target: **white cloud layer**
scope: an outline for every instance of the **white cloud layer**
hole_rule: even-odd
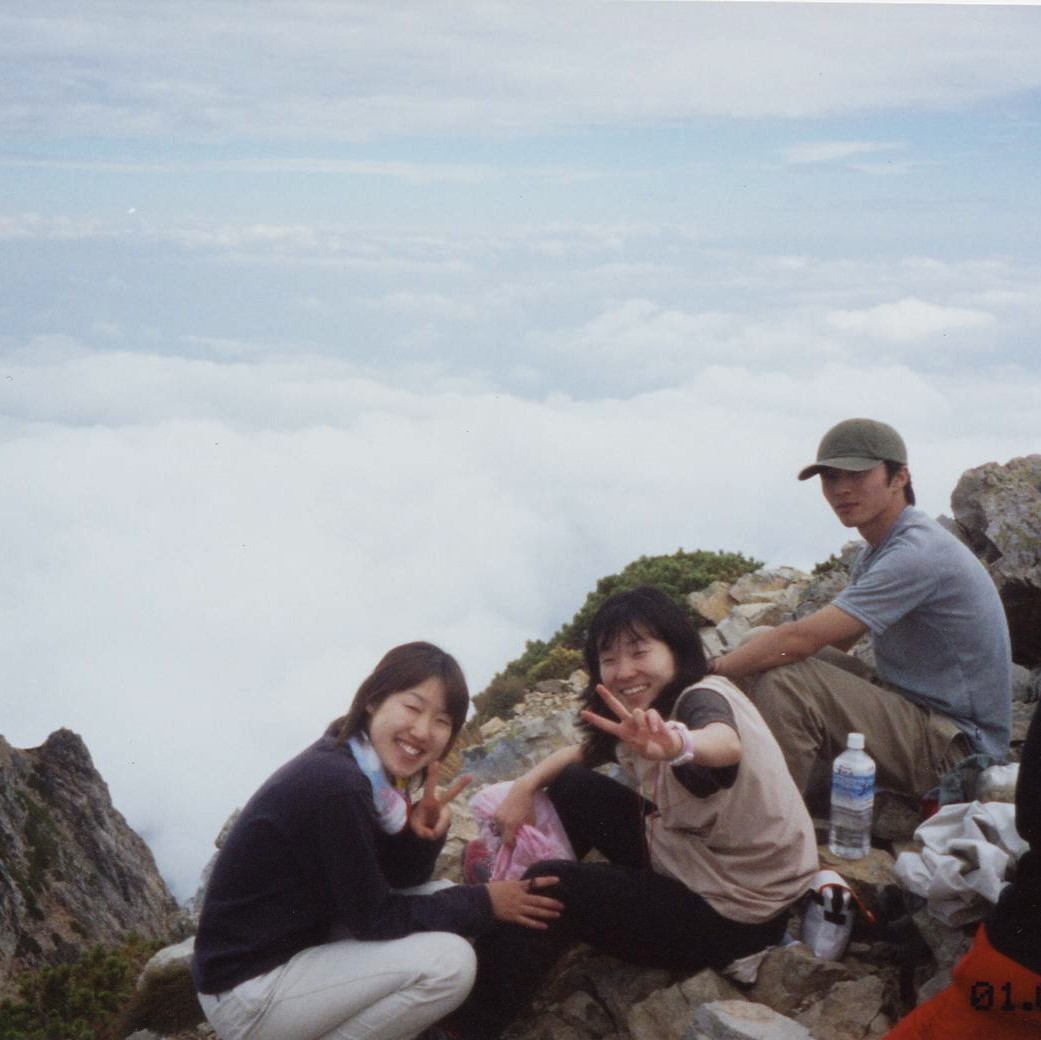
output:
[[[362,140],[401,135],[504,134],[608,120],[675,120],[707,115],[747,118],[817,116],[895,106],[965,104],[1041,85],[1038,61],[1041,27],[1036,10],[956,7],[780,4],[751,9],[744,4],[536,5],[486,3],[391,6],[310,1],[256,5],[230,0],[180,9],[176,18],[165,18],[162,7],[118,2],[84,8],[64,0],[51,0],[0,14],[0,57],[4,69],[0,124],[8,136],[99,134],[116,138],[262,138]]]
[[[962,329],[986,328],[994,323],[993,315],[980,310],[958,307],[940,306],[917,298],[907,298],[891,303],[884,303],[865,310],[853,311],[835,311],[827,316],[829,323],[842,332],[905,343],[928,339]]]
[[[723,548],[808,567],[847,539],[812,488],[793,479],[829,423],[850,413],[878,414],[896,423],[908,438],[922,505],[938,513],[963,468],[1035,448],[1041,377],[1022,371],[956,378],[917,374],[906,366],[828,365],[805,375],[721,363],[670,389],[599,401],[527,400],[502,392],[428,393],[356,376],[350,366],[324,361],[229,363],[122,353],[84,353],[68,349],[0,368],[4,413],[0,481],[10,490],[0,509],[7,553],[0,638],[0,680],[11,695],[3,732],[13,742],[32,746],[61,724],[82,732],[125,815],[150,841],[179,895],[188,895],[223,817],[271,770],[342,710],[354,686],[388,646],[427,637],[456,651],[476,689],[533,637],[546,637],[577,608],[596,579],[643,553]]]
[[[872,154],[900,149],[902,145],[896,143],[855,141],[836,141],[832,142],[807,142],[787,148],[785,155],[786,161],[793,164],[833,162],[857,156]]]

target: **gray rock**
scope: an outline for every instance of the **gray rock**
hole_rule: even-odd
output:
[[[156,1029],[164,1033],[181,1030],[201,1023],[204,1018],[190,974],[190,965],[195,939],[189,939],[177,944],[160,950],[147,962],[137,981],[135,991],[126,1013],[129,1026],[135,1028]]]
[[[717,624],[724,619],[735,602],[730,595],[728,583],[716,580],[711,583],[703,589],[692,592],[687,596],[687,602],[702,618],[713,624]]]
[[[940,970],[926,981],[918,988],[917,1001],[919,1005],[930,999],[951,984],[953,967],[948,965]]]
[[[684,1035],[684,1040],[812,1040],[812,1035],[804,1026],[779,1014],[766,1006],[746,1001],[727,1000],[707,1003],[697,1009],[691,1026]]]
[[[714,657],[724,653],[726,648],[722,640],[715,627],[704,627],[699,630],[700,636],[705,653],[707,657]]]
[[[1032,680],[1033,676],[1030,670],[1021,665],[1013,664],[1012,669],[1012,701],[1017,702],[1026,702],[1031,699],[1032,689]]]
[[[784,1015],[792,1015],[823,999],[836,984],[853,980],[852,970],[841,962],[819,959],[803,944],[792,944],[771,951],[760,967],[757,980],[748,995],[751,1000],[767,1006]]]
[[[742,615],[732,610],[717,626],[715,630],[725,649],[729,650],[739,645],[749,634],[753,627],[750,621]]]
[[[634,1005],[628,1016],[626,1023],[630,1035],[635,1038],[654,1038],[658,1040],[681,1040],[692,1022],[693,1012],[704,1003],[715,1001],[744,999],[740,991],[715,971],[707,969],[679,983],[656,991],[644,1000]]]
[[[558,679],[547,679],[539,681],[535,685],[535,690],[542,693],[563,694],[570,694],[572,691],[570,680]]]
[[[479,745],[467,748],[462,753],[463,771],[472,773],[476,783],[481,784],[515,778],[557,748],[575,743],[579,738],[573,712],[560,712],[541,718],[515,720],[489,745]]]
[[[761,626],[776,626],[788,619],[790,612],[786,604],[781,602],[764,600],[737,604],[732,610],[728,617],[736,616],[747,622],[750,628]]]
[[[952,494],[951,504],[955,519],[964,534],[964,539],[988,568],[1000,592],[1009,622],[1014,660],[1030,669],[1041,665],[1041,454],[1012,459],[1004,466],[991,462],[963,473]]]
[[[932,953],[933,957],[939,966],[954,965],[968,949],[972,940],[972,929],[949,926],[930,913],[927,907],[922,907],[912,915],[915,926]]]
[[[921,821],[921,807],[918,799],[892,791],[881,789],[876,791],[872,829],[873,837],[882,841],[895,842],[905,842],[910,840]]]
[[[887,1012],[894,1006],[894,996],[884,978],[872,974],[857,979],[838,983],[818,1002],[796,1016],[796,1020],[807,1028],[817,1040],[859,1040],[883,1035],[893,1023]]]
[[[793,608],[803,588],[812,580],[810,575],[791,567],[779,567],[777,568],[764,568],[742,576],[730,586],[729,595],[739,604],[747,604],[757,602],[773,602],[786,609]]]
[[[600,959],[599,969],[590,978],[595,994],[619,1030],[623,1030],[630,1009],[635,1004],[645,999],[652,993],[670,984],[675,976],[665,970],[641,968],[605,957]]]
[[[603,1036],[615,1031],[615,1024],[604,1005],[589,992],[579,991],[571,995],[557,1006],[557,1015],[564,1023],[573,1028],[595,1036]]]
[[[182,974],[189,971],[191,959],[194,951],[194,936],[174,945],[166,947],[156,952],[145,965],[136,982],[137,990],[143,990],[155,980],[178,974]]]
[[[479,727],[479,731],[482,741],[485,742],[495,737],[505,728],[507,724],[505,720],[498,716],[494,716]]]

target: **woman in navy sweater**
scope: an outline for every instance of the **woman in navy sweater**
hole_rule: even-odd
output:
[[[439,764],[464,723],[469,701],[465,680],[455,659],[429,643],[416,642],[391,649],[359,688],[349,711],[317,741],[275,772],[248,801],[219,853],[204,899],[192,970],[202,1009],[222,1040],[309,1040],[365,1037],[374,1040],[409,1040],[459,1005],[473,984],[476,959],[467,938],[487,931],[497,919],[540,929],[560,912],[560,903],[537,892],[557,879],[494,882],[476,887],[428,883],[451,821],[448,803],[466,784],[465,777],[438,797],[435,786]],[[409,791],[422,788],[422,796],[413,806]]]

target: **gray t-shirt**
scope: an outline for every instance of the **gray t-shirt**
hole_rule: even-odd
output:
[[[866,546],[852,569],[850,583],[832,603],[867,626],[870,631],[879,678],[898,687],[909,700],[950,716],[968,737],[974,749],[1003,759],[1008,751],[1011,704],[1011,652],[1007,621],[995,585],[980,562],[964,544],[921,511],[906,507],[878,547]]]

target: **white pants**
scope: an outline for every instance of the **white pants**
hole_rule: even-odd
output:
[[[284,964],[217,996],[199,993],[199,1003],[221,1040],[409,1040],[460,1006],[473,985],[478,963],[472,946],[465,939],[447,932],[418,932],[412,935],[383,942],[362,942],[350,938],[304,949]]]
[[[203,1011],[221,1040],[408,1040],[458,1007],[473,987],[477,961],[471,943],[452,933],[426,932],[391,941],[363,941],[347,939],[303,950],[275,970],[251,979],[220,995],[197,994]]]

